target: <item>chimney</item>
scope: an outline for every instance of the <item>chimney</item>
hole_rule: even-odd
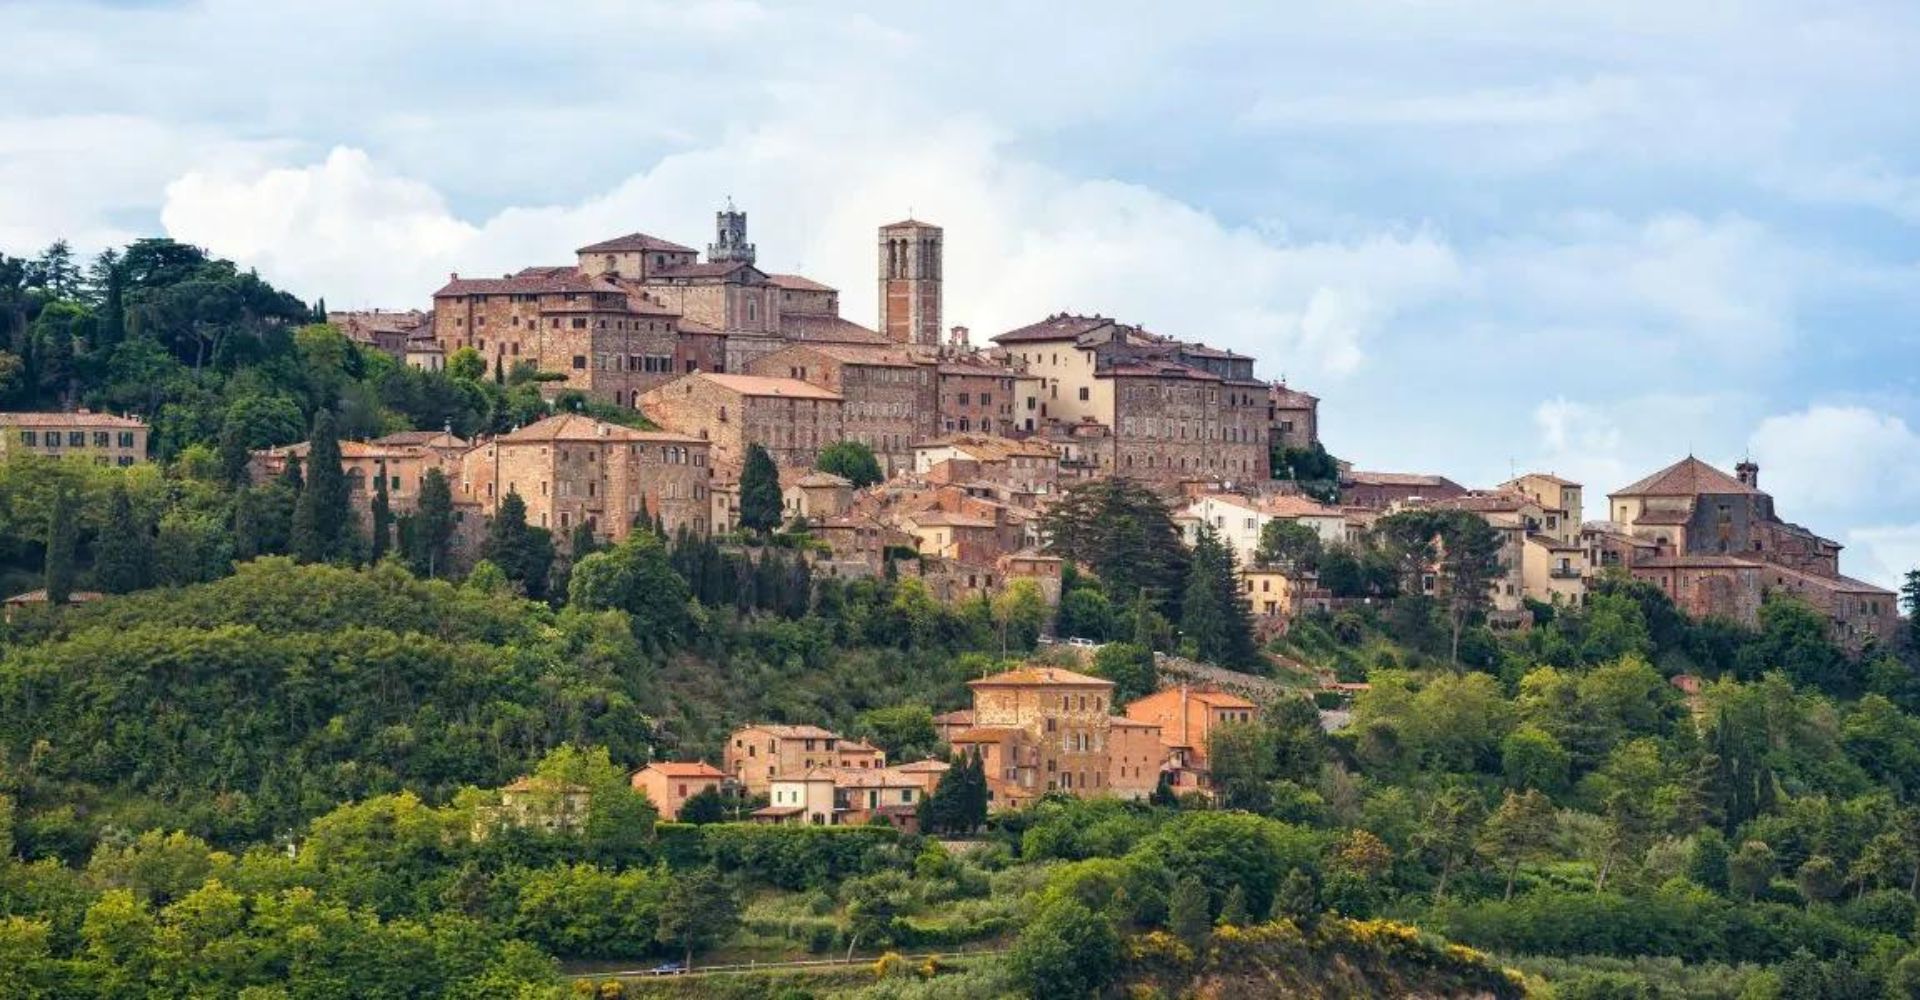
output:
[[[950,342],[953,346],[960,347],[964,347],[969,346],[969,329],[965,326],[956,325],[951,329]]]
[[[1749,459],[1743,461],[1736,466],[1736,472],[1739,482],[1753,489],[1758,489],[1758,464]]]

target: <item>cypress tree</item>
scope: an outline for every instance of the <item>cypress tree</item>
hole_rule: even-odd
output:
[[[234,554],[237,561],[249,561],[263,552],[262,514],[259,494],[253,488],[242,486],[234,496]]]
[[[388,478],[384,464],[376,465],[376,478],[374,494],[371,504],[371,529],[370,562],[378,563],[391,548],[391,531],[392,515],[387,484]]]
[[[756,443],[748,446],[740,482],[740,525],[745,529],[763,533],[778,528],[782,519],[782,500],[777,468],[772,458],[765,448]]]
[[[297,455],[288,455],[279,482],[290,489],[296,497],[303,490],[305,485],[301,460]]]
[[[543,599],[547,593],[554,552],[551,534],[545,529],[527,525],[525,504],[516,491],[509,491],[492,521],[481,550],[481,558],[493,563],[530,598]]]
[[[246,484],[248,478],[247,467],[250,456],[244,428],[239,420],[229,416],[222,425],[218,441],[218,460],[223,481],[232,486],[241,486]]]
[[[568,553],[570,562],[575,563],[601,549],[591,525],[587,521],[583,521],[575,526],[570,535]]]
[[[102,591],[115,594],[129,593],[147,585],[154,554],[151,537],[145,526],[139,523],[125,487],[115,487],[110,502],[107,522],[97,544],[94,571],[95,586]]]
[[[634,530],[651,530],[653,525],[646,498],[642,495],[639,501],[639,506],[629,527]]]
[[[65,604],[71,595],[74,577],[75,530],[69,494],[63,489],[56,495],[49,517],[44,558],[44,582],[48,604]]]
[[[334,420],[330,412],[322,410],[315,419],[310,437],[305,487],[301,492],[294,510],[290,547],[295,558],[305,562],[326,562],[346,555],[351,519],[347,482],[342,467]]]
[[[450,485],[441,470],[435,468],[428,471],[423,478],[416,514],[410,519],[409,543],[405,549],[417,575],[439,578],[448,572],[450,547],[454,525]]]
[[[1206,939],[1212,928],[1209,893],[1205,885],[1197,876],[1188,875],[1177,880],[1169,899],[1168,920],[1169,930],[1191,946],[1197,946]]]

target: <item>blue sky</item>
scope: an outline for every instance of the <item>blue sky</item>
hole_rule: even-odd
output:
[[[948,319],[985,335],[1060,309],[1103,312],[1256,354],[1265,372],[1322,394],[1328,445],[1364,467],[1435,471],[1487,486],[1517,467],[1557,470],[1601,494],[1690,451],[1723,465],[1752,454],[1785,515],[1849,543],[1847,570],[1882,583],[1920,561],[1920,87],[1920,6],[1909,3],[1638,2],[1012,3],[753,3],[392,4],[365,2],[46,4],[0,3],[0,250],[27,253],[62,235],[86,250],[159,231],[199,243],[332,305],[420,306],[450,271],[478,274],[567,259],[571,247],[633,228],[704,246],[715,206],[729,194],[748,210],[764,263],[841,286],[848,315],[872,322],[873,226],[911,212],[948,229]]]

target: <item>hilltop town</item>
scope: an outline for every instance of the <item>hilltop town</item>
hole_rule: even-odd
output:
[[[198,249],[158,239],[107,252],[84,277],[62,244],[33,261],[0,260],[0,589],[0,935],[44,997],[301,978],[350,996],[413,975],[424,994],[556,996],[563,962],[576,996],[700,996],[708,974],[850,996],[1118,994],[1517,996],[1570,981],[1607,993],[1643,953],[1699,964],[1634,972],[1714,996],[1920,975],[1909,940],[1920,905],[1918,570],[1900,595],[1842,573],[1840,545],[1778,511],[1753,460],[1722,469],[1689,454],[1630,483],[1582,484],[1542,470],[1469,486],[1434,470],[1375,470],[1329,453],[1316,394],[1263,377],[1254,358],[1119,318],[1058,312],[984,336],[947,321],[942,228],[914,219],[877,227],[873,325],[841,315],[839,290],[815,277],[761,271],[743,210],[727,205],[705,250],[635,231],[496,278],[459,275],[392,309],[344,312],[307,304]]]

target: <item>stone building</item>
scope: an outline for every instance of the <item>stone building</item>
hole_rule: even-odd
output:
[[[724,753],[723,769],[750,795],[764,794],[776,779],[799,777],[817,769],[859,768],[874,769],[886,767],[885,754],[864,742],[845,739],[835,732],[812,725],[754,724],[739,728],[730,735]]]
[[[683,527],[697,535],[708,532],[709,442],[688,435],[631,429],[575,414],[560,414],[479,444],[462,455],[454,488],[455,501],[489,519],[507,493],[517,493],[526,505],[528,523],[551,530],[562,547],[572,530],[584,522],[603,540],[617,541],[626,537],[642,508],[659,517],[670,535]]]
[[[878,232],[879,330],[891,343],[938,346],[941,333],[943,232],[939,226],[910,219],[881,227]]]
[[[1206,791],[1209,770],[1208,747],[1211,736],[1221,726],[1257,721],[1259,708],[1247,699],[1223,691],[1182,685],[1147,695],[1125,706],[1126,718],[1158,727],[1160,741],[1165,749],[1171,784],[1176,792]]]
[[[1303,391],[1293,389],[1282,383],[1275,383],[1270,386],[1268,395],[1270,440],[1275,447],[1297,448],[1302,449],[1310,448],[1319,441],[1318,412],[1319,398]]]
[[[1035,439],[1017,440],[983,434],[961,434],[940,436],[914,446],[913,472],[939,482],[964,482],[975,481],[999,484],[1034,494],[1051,492],[1060,480],[1060,457],[1048,443]]]
[[[1098,425],[1109,429],[1106,437],[1082,439],[1087,458],[1101,473],[1166,482],[1193,480],[1256,482],[1270,478],[1270,386],[1254,378],[1252,358],[1200,344],[1173,340],[1104,317],[1058,314],[993,338],[1013,365],[1037,381],[1037,394],[1017,401],[1016,414],[1024,429],[1039,431],[1051,424],[1076,437],[1079,426]]]
[[[949,738],[957,750],[981,752],[994,805],[1001,807],[1019,805],[1056,789],[1078,795],[1115,794],[1109,746],[1113,719],[1110,681],[1058,668],[1036,666],[1018,669],[969,682],[973,695],[973,727]]]
[[[1006,437],[1016,433],[1015,390],[1016,370],[976,352],[960,352],[944,350],[930,361],[936,377],[936,434],[977,433]]]
[[[417,333],[431,333],[431,316],[419,310],[373,310],[356,311],[328,311],[327,322],[339,329],[342,334],[355,343],[374,348],[397,359],[404,359],[410,341]]]
[[[123,467],[146,462],[149,430],[145,423],[137,419],[81,409],[70,412],[0,412],[0,460],[23,454],[38,454],[50,457],[77,457],[91,460],[96,464]]]
[[[681,762],[660,761],[652,763],[630,775],[630,786],[645,793],[657,810],[662,821],[677,821],[681,809],[689,798],[707,791],[722,791],[729,783],[728,774],[703,761]]]
[[[837,393],[795,378],[735,374],[692,373],[641,395],[640,407],[654,423],[698,437],[711,445],[711,459],[717,477],[738,479],[749,443],[762,445],[781,469],[814,467],[821,448],[844,437],[843,398]]]
[[[1441,475],[1352,470],[1344,470],[1339,479],[1340,503],[1344,506],[1382,510],[1407,502],[1428,502],[1455,499],[1466,495],[1469,490]]]
[[[471,443],[449,432],[422,432],[401,432],[369,441],[340,440],[341,467],[348,486],[349,502],[359,518],[359,529],[371,536],[371,505],[383,476],[386,481],[389,509],[397,515],[417,509],[420,490],[428,472],[438,468],[447,479],[450,489],[457,491],[461,458],[471,449]],[[249,477],[254,483],[268,482],[282,475],[290,459],[306,464],[311,447],[309,441],[253,452],[249,461]]]
[[[1274,494],[1255,496],[1221,493],[1205,493],[1175,515],[1176,524],[1181,525],[1189,545],[1198,541],[1200,526],[1210,526],[1242,567],[1252,566],[1267,524],[1276,520],[1295,522],[1313,530],[1324,546],[1344,542],[1346,534],[1346,515],[1338,509],[1326,506],[1300,494]]]
[[[895,347],[824,343],[794,344],[749,362],[748,374],[800,380],[837,394],[842,400],[842,433],[845,439],[867,445],[878,459],[884,474],[890,476],[913,466],[913,443],[932,435],[936,416],[935,377],[930,367],[917,364],[906,350]]]
[[[1759,467],[1750,461],[1739,463],[1733,476],[1690,456],[1609,495],[1610,522],[1629,534],[1654,542],[1656,555],[1628,564],[1630,574],[1661,586],[1682,610],[1697,616],[1719,616],[1752,626],[1766,592],[1792,594],[1828,616],[1838,640],[1854,647],[1870,641],[1891,642],[1898,628],[1897,598],[1892,592],[1840,574],[1838,562],[1842,545],[1777,516],[1772,496],[1758,488]]]

